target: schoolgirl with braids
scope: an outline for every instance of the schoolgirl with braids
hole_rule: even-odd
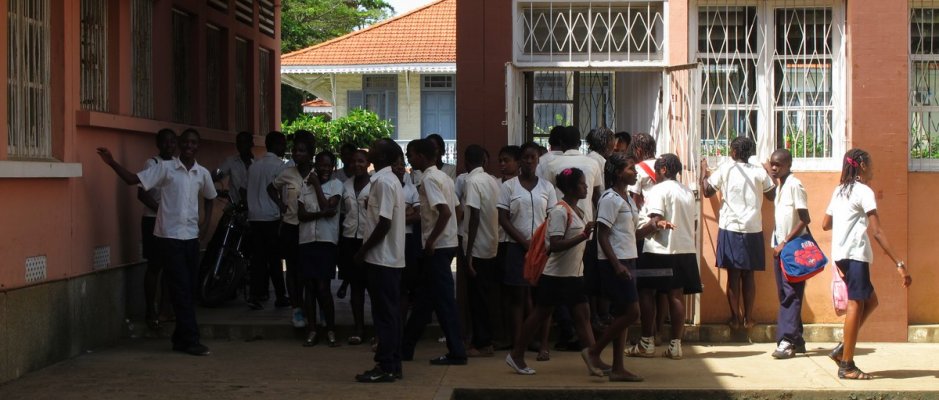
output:
[[[869,265],[874,260],[868,232],[872,233],[877,242],[895,264],[903,287],[909,287],[912,281],[905,264],[892,249],[880,224],[874,192],[868,185],[873,176],[871,155],[860,149],[851,149],[844,156],[840,184],[835,188],[823,222],[823,230],[833,230],[831,256],[843,277],[848,289],[848,307],[843,330],[843,342],[838,344],[828,356],[839,365],[838,376],[842,379],[872,379],[871,375],[858,369],[853,360],[859,329],[877,306],[878,300],[870,279]]]
[[[700,185],[705,196],[709,198],[719,190],[722,192],[716,260],[717,267],[727,270],[726,294],[731,316],[728,324],[733,328],[749,328],[755,325],[752,315],[756,292],[754,272],[765,270],[765,245],[762,230],[762,218],[761,211],[764,197],[771,202],[775,199],[775,185],[767,172],[763,167],[751,164],[747,161],[755,153],[756,143],[748,137],[740,136],[731,141],[731,157],[734,161],[721,164],[714,174],[710,174],[706,160],[702,159]]]
[[[646,195],[646,203],[643,212],[650,222],[640,230],[640,235],[651,229],[644,241],[643,250],[639,263],[639,269],[644,274],[638,280],[642,334],[639,343],[629,350],[630,356],[651,357],[655,355],[654,346],[655,298],[656,292],[663,291],[667,293],[669,314],[671,323],[671,341],[662,356],[673,359],[681,359],[683,355],[681,345],[684,327],[685,306],[683,302],[683,294],[701,293],[701,283],[698,271],[695,236],[695,197],[690,189],[676,180],[683,164],[675,154],[667,153],[659,157],[654,164],[657,183]]]

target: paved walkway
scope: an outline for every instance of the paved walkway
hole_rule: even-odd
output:
[[[195,357],[169,351],[168,339],[127,339],[112,348],[98,350],[27,375],[0,387],[0,399],[126,399],[130,398],[241,399],[279,399],[302,398],[329,399],[450,399],[455,388],[482,389],[572,389],[580,390],[701,389],[736,391],[784,391],[799,389],[828,393],[821,397],[847,397],[874,391],[903,391],[885,398],[939,398],[939,344],[884,344],[862,343],[856,360],[859,366],[878,377],[871,381],[842,381],[837,378],[835,364],[825,356],[829,343],[809,343],[809,354],[785,361],[771,359],[772,344],[706,345],[685,345],[685,359],[680,361],[665,359],[627,359],[627,368],[647,378],[643,383],[610,383],[604,379],[588,376],[578,353],[554,352],[549,362],[535,362],[530,352],[530,364],[539,372],[533,376],[517,376],[503,363],[504,351],[492,358],[472,359],[468,366],[432,367],[425,360],[445,352],[444,345],[428,339],[419,346],[416,361],[405,363],[405,380],[388,384],[358,384],[353,382],[353,375],[373,366],[368,346],[314,347],[304,349],[297,340],[281,339],[206,341],[214,353],[208,357]],[[624,393],[606,392],[622,398]],[[568,393],[563,398],[577,398]],[[609,350],[603,359],[610,360]]]

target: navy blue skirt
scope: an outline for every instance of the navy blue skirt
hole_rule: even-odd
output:
[[[719,229],[717,244],[716,264],[720,268],[728,268],[753,271],[761,271],[765,270],[765,244],[762,232],[756,233],[749,233],[735,232]]]
[[[328,242],[312,242],[299,245],[298,264],[300,268],[300,277],[304,279],[311,279],[326,280],[335,278],[336,272],[338,250],[336,245]]]
[[[525,256],[527,252],[523,246],[517,243],[509,242],[506,246],[504,261],[504,273],[502,283],[509,286],[520,286],[525,287],[530,286],[529,282],[524,279],[524,264]]]

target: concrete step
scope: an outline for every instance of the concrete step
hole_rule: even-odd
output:
[[[837,398],[857,400],[901,400],[936,399],[936,392],[918,391],[872,391],[866,390],[857,392],[814,390],[712,390],[686,389],[679,390],[669,389],[583,389],[575,390],[553,389],[481,389],[455,388],[450,400],[577,400],[581,399],[600,400],[615,400],[627,398],[631,400],[688,400],[710,399],[733,400],[790,400],[794,399],[807,400],[827,400]]]

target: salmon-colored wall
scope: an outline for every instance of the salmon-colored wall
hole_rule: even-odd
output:
[[[25,286],[25,258],[44,254],[47,258],[47,278],[45,282],[73,277],[93,272],[93,255],[95,246],[110,246],[112,268],[140,261],[140,217],[143,207],[136,198],[136,188],[124,185],[96,155],[95,147],[109,147],[118,161],[132,171],[141,170],[146,159],[155,155],[154,132],[160,128],[169,127],[179,132],[189,126],[168,122],[172,113],[170,88],[171,32],[169,17],[174,6],[194,14],[195,55],[193,99],[204,99],[204,26],[209,22],[224,28],[232,44],[236,35],[250,39],[253,45],[274,50],[274,61],[280,57],[279,28],[275,39],[259,32],[256,16],[253,27],[236,21],[232,9],[227,14],[209,7],[204,0],[159,1],[154,3],[153,60],[155,120],[131,117],[131,64],[129,0],[110,0],[109,33],[109,113],[80,110],[79,1],[53,2],[52,27],[53,156],[64,163],[82,163],[82,177],[68,179],[0,178],[0,291]],[[205,104],[196,100],[193,126],[203,134],[197,161],[211,170],[216,168],[227,155],[234,153],[234,132],[229,129],[205,129]],[[0,58],[6,58],[7,1],[0,0]],[[279,68],[273,68],[271,80],[275,88],[273,124],[279,127]],[[6,148],[7,126],[0,123],[0,163],[8,159]],[[258,90],[251,90],[251,101],[257,110]],[[229,52],[228,71],[234,70],[233,52]],[[219,215],[224,204],[217,201],[215,215]],[[228,85],[234,87],[234,77],[227,72]],[[0,117],[6,117],[7,106],[0,108]],[[6,80],[1,80],[0,91],[5,93]],[[7,62],[0,62],[0,72],[5,72]],[[279,4],[274,16],[279,23]],[[235,103],[230,102],[226,105],[230,111]],[[259,134],[255,143],[264,143]]]
[[[939,173],[911,173],[908,178],[909,194],[908,252],[901,253],[901,257],[908,254],[907,263],[915,281],[909,290],[908,307],[909,324],[939,324],[939,300],[937,300],[936,288],[939,283],[939,271],[936,267],[939,259],[939,246],[936,239],[939,234],[939,218],[937,218],[937,199],[939,199]],[[894,286],[898,279],[891,273],[885,283]],[[886,225],[902,226],[902,221],[886,221]],[[889,270],[888,265],[882,265]]]

